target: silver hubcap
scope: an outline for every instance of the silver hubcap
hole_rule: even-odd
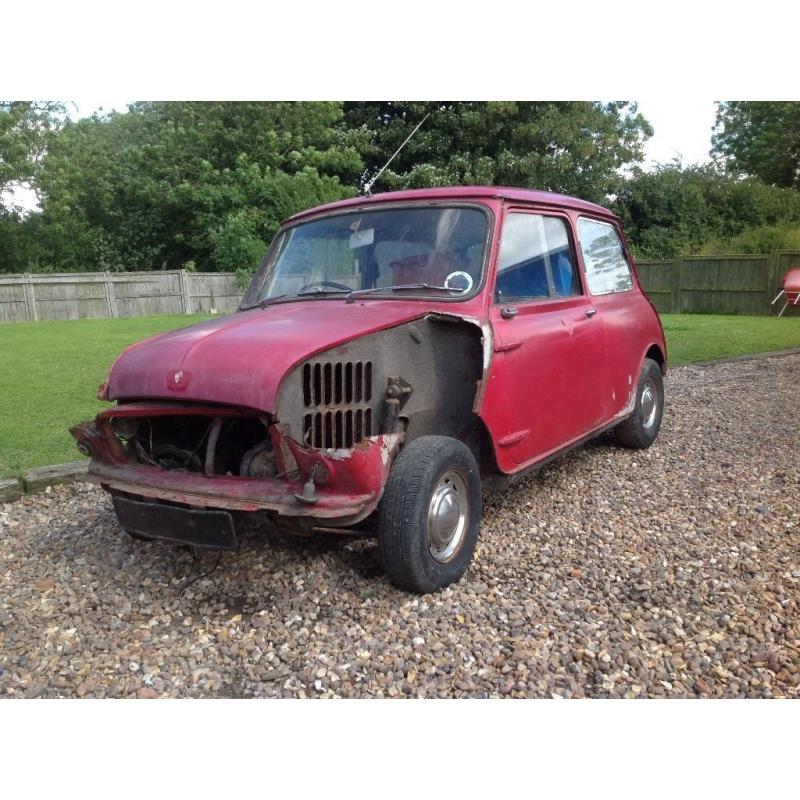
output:
[[[469,501],[466,481],[457,471],[449,470],[441,477],[431,496],[427,518],[427,543],[430,554],[437,562],[444,563],[450,560],[458,552],[468,526],[469,516]]]
[[[657,392],[655,382],[650,378],[643,388],[640,400],[640,410],[642,423],[645,429],[651,429],[655,423],[657,414],[658,407]]]

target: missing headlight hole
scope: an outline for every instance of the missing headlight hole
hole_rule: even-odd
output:
[[[166,415],[138,418],[119,417],[112,420],[112,427],[117,435],[125,444],[129,460],[168,470],[182,470],[210,475],[232,475],[246,477],[273,477],[277,472],[275,457],[264,419],[252,417],[213,417],[197,415]]]

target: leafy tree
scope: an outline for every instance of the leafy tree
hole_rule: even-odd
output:
[[[64,104],[55,102],[0,101],[0,271],[23,271],[36,268],[40,240],[36,223],[29,223],[23,210],[14,203],[14,190],[18,187],[35,186],[35,179],[48,144],[63,122]]]
[[[42,194],[41,235],[49,246],[49,257],[67,270],[176,268],[192,260],[199,269],[253,269],[282,218],[310,205],[347,196],[363,167],[359,152],[339,125],[342,115],[340,104],[332,103],[134,103],[127,112],[68,123],[49,148],[37,176]],[[233,247],[233,237],[245,225],[245,238]]]
[[[786,224],[748,227],[732,238],[725,238],[721,237],[713,238],[704,243],[698,252],[702,254],[723,254],[727,253],[736,254],[769,254],[777,250],[800,250],[800,224],[784,223]]]
[[[378,180],[376,191],[413,187],[466,184],[509,185],[553,190],[600,201],[619,187],[621,168],[641,160],[643,141],[653,134],[651,126],[637,111],[636,105],[625,102],[503,102],[345,102],[345,125],[369,137],[361,146],[366,168],[361,182],[374,175],[427,113],[429,118]]]
[[[800,102],[780,101],[733,101],[718,103],[715,130],[712,140],[712,153],[721,158],[730,171],[757,177],[767,184],[784,187],[800,188]]]
[[[55,102],[7,101],[0,101],[0,195],[16,183],[25,183],[32,179],[50,138],[54,131],[58,129],[63,120],[64,104]]]
[[[647,257],[670,257],[714,247],[763,248],[794,242],[800,222],[800,192],[765,184],[786,182],[791,171],[792,125],[798,103],[721,103],[714,146],[728,168],[667,164],[649,173],[638,168],[644,140],[653,132],[634,104],[623,102],[442,102],[255,103],[215,102],[132,103],[128,111],[65,123],[61,103],[0,103],[0,189],[22,181],[32,182],[41,197],[42,212],[26,215],[0,205],[0,271],[18,271],[187,268],[237,271],[244,281],[258,263],[281,220],[300,209],[352,195],[382,167],[426,113],[431,116],[377,182],[375,192],[409,187],[466,184],[516,185],[559,191],[607,204],[612,198],[637,253]]]
[[[669,258],[696,252],[711,240],[719,244],[737,236],[746,230],[762,226],[773,226],[800,221],[800,193],[793,190],[768,186],[755,179],[741,179],[725,174],[712,165],[684,167],[676,161],[648,172],[637,169],[621,188],[614,202],[614,208],[623,220],[627,234],[636,253],[642,257]]]

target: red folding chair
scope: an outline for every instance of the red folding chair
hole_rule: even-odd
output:
[[[770,305],[774,305],[782,295],[785,295],[786,301],[778,316],[782,316],[789,304],[796,306],[800,305],[800,267],[792,267],[784,276],[781,284],[782,288]]]

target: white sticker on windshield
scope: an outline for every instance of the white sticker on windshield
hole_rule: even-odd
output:
[[[353,232],[350,237],[350,249],[355,249],[370,245],[374,242],[374,229],[364,229],[366,230]]]

